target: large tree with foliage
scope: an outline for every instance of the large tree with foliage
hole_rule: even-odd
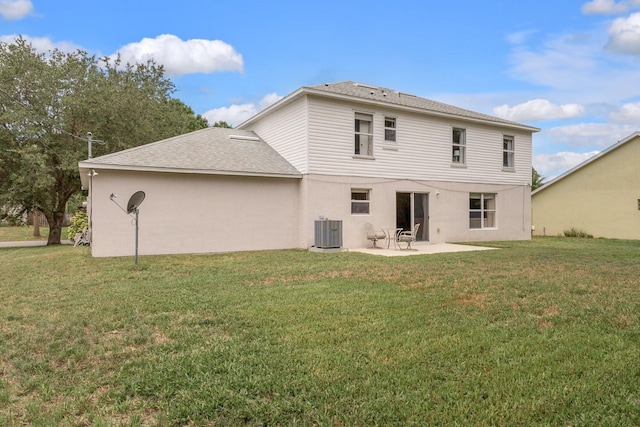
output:
[[[535,190],[545,184],[543,182],[545,178],[541,175],[539,174],[535,168],[532,168],[532,191]]]
[[[19,38],[12,43],[0,43],[0,209],[10,208],[25,211],[37,210],[47,218],[50,229],[48,244],[59,244],[66,205],[70,197],[81,190],[78,162],[88,157],[87,133],[92,132],[94,139],[103,142],[93,147],[94,156],[124,149],[207,127],[207,120],[193,112],[191,108],[171,96],[175,90],[173,83],[165,77],[163,68],[153,63],[127,65],[104,58],[99,60],[80,50],[68,54],[55,49],[46,54],[38,53],[25,39]]]
[[[216,121],[212,126],[212,127],[225,128],[232,128],[232,126],[225,121]]]

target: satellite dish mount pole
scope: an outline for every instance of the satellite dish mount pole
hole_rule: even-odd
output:
[[[138,223],[139,215],[139,207],[145,197],[144,191],[138,191],[130,197],[127,206],[127,214],[135,213],[135,265],[139,264],[138,263],[138,239],[139,221]]]
[[[135,264],[137,267],[138,263],[138,232],[139,228],[138,226],[139,210],[137,207],[135,210]]]

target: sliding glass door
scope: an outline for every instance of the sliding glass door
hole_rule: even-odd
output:
[[[419,241],[429,241],[429,202],[428,193],[403,193],[399,192],[396,196],[396,226],[405,230],[413,230],[415,224],[420,224],[417,239]]]

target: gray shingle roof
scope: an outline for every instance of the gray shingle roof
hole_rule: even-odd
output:
[[[79,164],[81,168],[101,167],[113,169],[150,170],[165,170],[176,171],[241,175],[286,176],[294,177],[301,176],[300,172],[253,132],[243,130],[212,127],[99,157],[84,161]]]
[[[511,121],[453,106],[413,95],[400,92],[390,89],[348,81],[334,83],[326,83],[321,85],[311,86],[303,88],[313,91],[325,92],[329,94],[342,95],[357,98],[368,101],[379,102],[391,104],[401,107],[406,107],[449,116],[454,116],[479,121],[523,128],[526,128],[532,131],[538,131],[539,129]]]

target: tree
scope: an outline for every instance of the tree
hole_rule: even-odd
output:
[[[216,121],[213,125],[212,127],[225,128],[234,128],[230,125],[225,121]]]
[[[48,244],[59,244],[66,205],[70,197],[81,190],[78,162],[88,157],[87,132],[91,131],[94,138],[106,142],[94,147],[94,155],[100,155],[144,144],[209,126],[205,118],[195,115],[190,107],[171,96],[175,90],[173,83],[164,76],[164,69],[151,61],[145,64],[123,65],[119,59],[112,61],[106,58],[99,60],[83,51],[64,53],[56,49],[44,54],[39,53],[22,37],[11,43],[0,43],[0,207],[18,208],[23,211],[37,210],[46,217],[50,228]]]
[[[535,190],[545,184],[543,182],[545,178],[537,172],[535,168],[532,168],[532,186],[531,184],[532,191]]]

